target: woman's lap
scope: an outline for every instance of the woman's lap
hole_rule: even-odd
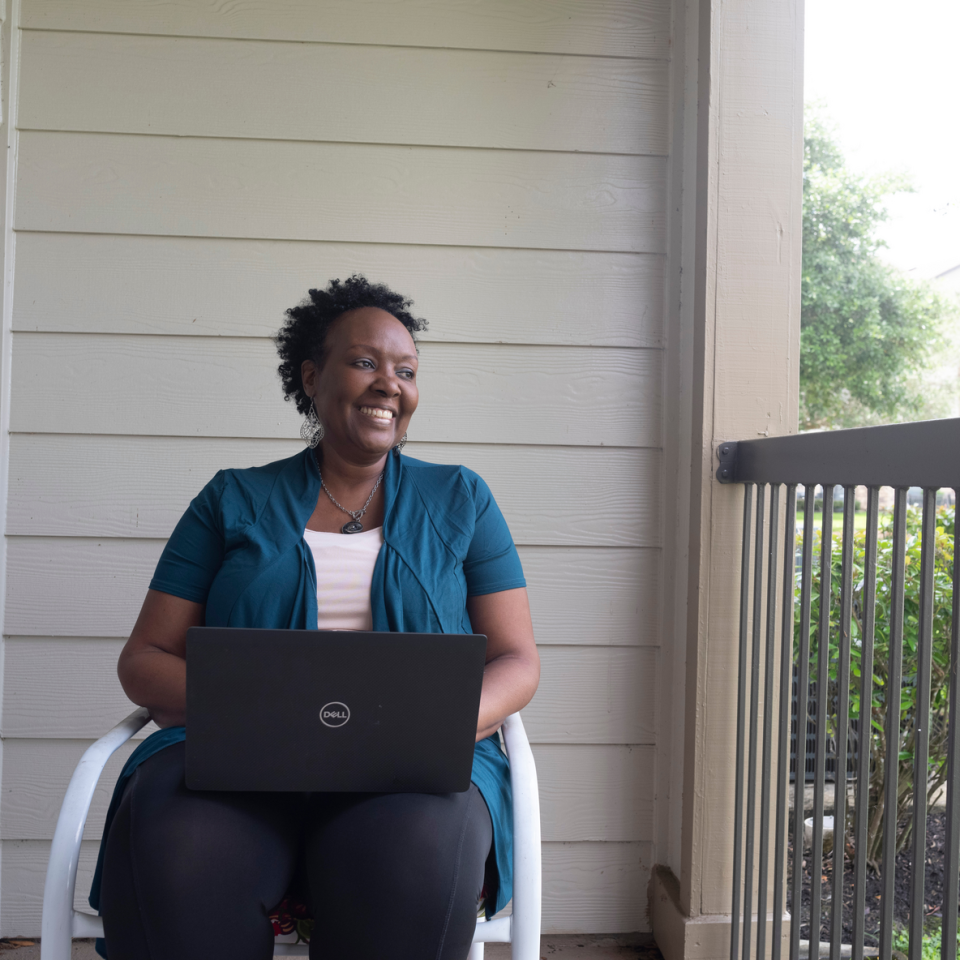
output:
[[[408,794],[374,795],[228,794],[188,791],[183,784],[183,743],[163,750],[138,768],[127,788],[106,842],[102,907],[110,960],[229,956],[234,960],[259,960],[271,956],[272,932],[267,916],[287,890],[299,865],[308,875],[316,921],[310,956],[345,960],[389,956],[445,960],[466,956],[473,930],[475,906],[492,837],[489,813],[475,785],[465,793],[442,796]]]
[[[492,841],[492,828],[486,806],[476,786],[464,793],[439,796],[416,794],[374,795],[328,806],[328,797],[317,798],[326,815],[307,818],[312,828],[305,844],[307,865],[320,957],[405,958],[466,957],[474,931],[478,898],[483,885],[484,867]],[[393,931],[386,939],[391,948],[384,950],[384,931]]]

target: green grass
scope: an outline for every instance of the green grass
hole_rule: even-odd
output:
[[[856,512],[854,515],[854,527],[857,532],[865,530],[867,517],[865,512]],[[835,532],[842,528],[842,513],[834,513],[833,522],[833,528]],[[822,512],[816,511],[814,514],[814,524],[816,529],[821,529],[822,525]],[[797,511],[797,531],[801,533],[803,526],[803,510]]]

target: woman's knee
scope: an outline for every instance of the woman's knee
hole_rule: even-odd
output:
[[[300,830],[300,798],[293,795],[222,794],[187,790],[183,774],[183,744],[177,744],[150,758],[136,770],[121,804],[127,807],[126,817],[121,817],[116,827],[126,829],[130,855],[141,873],[182,888],[196,886],[206,891],[211,880],[219,887],[229,880],[239,882],[245,877],[267,880],[275,873],[274,885],[285,883],[292,872]]]
[[[467,793],[436,797],[424,795],[389,795],[370,798],[346,805],[312,832],[307,849],[311,893],[317,918],[317,931],[325,950],[333,952],[351,942],[351,956],[368,957],[391,955],[414,958],[465,956],[475,927],[477,904],[492,836],[489,814],[479,793],[473,785]],[[358,943],[356,930],[365,931]]]
[[[296,862],[302,810],[293,809],[299,797],[207,794],[187,790],[183,781],[183,745],[162,751],[139,767],[127,787],[106,841],[101,904],[109,944],[151,943],[152,950],[200,948],[217,930],[266,945],[273,939],[266,911],[282,899]],[[146,956],[133,948],[116,951],[121,956]]]

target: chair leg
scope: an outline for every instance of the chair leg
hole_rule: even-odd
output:
[[[468,960],[483,960],[484,956],[484,942],[474,942],[468,956]]]

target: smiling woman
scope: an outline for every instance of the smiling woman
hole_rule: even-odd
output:
[[[512,830],[508,763],[496,734],[505,717],[527,705],[540,675],[523,574],[509,530],[485,482],[467,468],[426,463],[401,455],[408,424],[418,405],[416,333],[427,325],[408,312],[409,300],[355,275],[316,291],[288,313],[277,340],[283,390],[305,416],[303,453],[265,466],[219,472],[194,499],[167,544],[117,671],[127,696],[149,709],[161,729],[135,751],[122,772],[111,804],[91,903],[102,911],[111,960],[160,956],[270,958],[276,913],[318,920],[310,956],[466,958],[479,901],[490,916],[510,899]],[[487,634],[487,652],[470,789],[461,794],[320,794],[191,792],[184,784],[186,631],[201,623],[211,626]]]

